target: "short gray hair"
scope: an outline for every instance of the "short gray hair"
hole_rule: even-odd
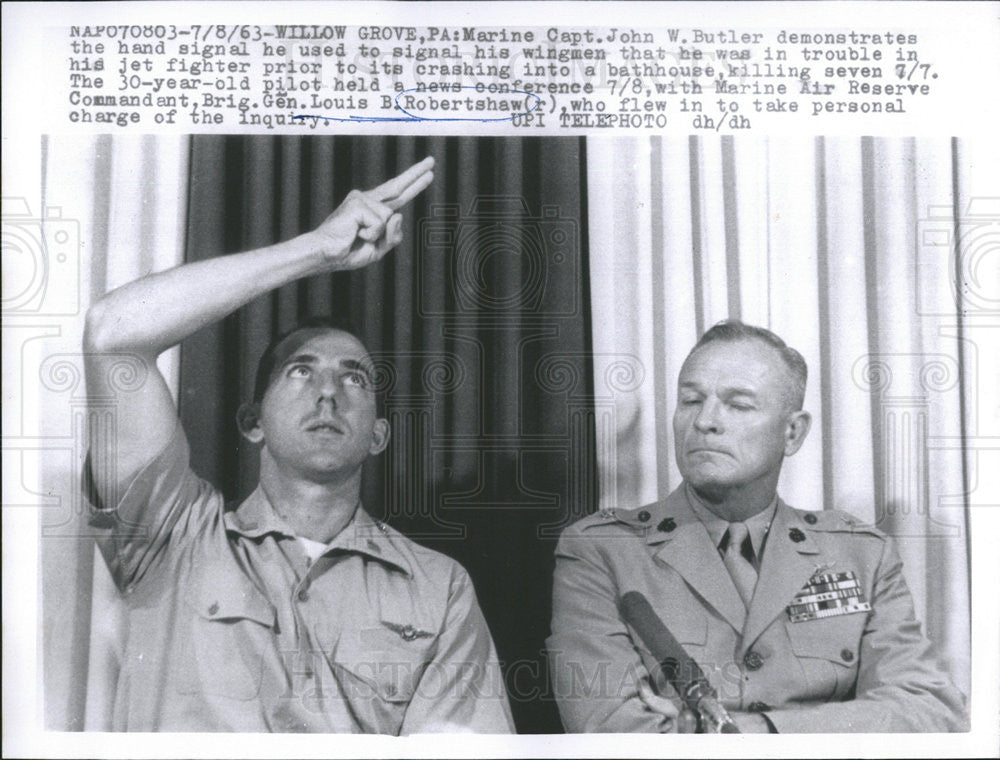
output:
[[[757,326],[746,324],[739,320],[730,319],[718,322],[703,334],[688,354],[688,358],[700,348],[712,342],[733,342],[753,340],[763,342],[777,351],[791,374],[793,395],[791,399],[794,410],[800,410],[803,404],[808,374],[807,364],[799,351],[787,345],[784,340],[770,330]]]

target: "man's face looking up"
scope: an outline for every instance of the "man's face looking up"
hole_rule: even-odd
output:
[[[361,342],[350,333],[328,328],[307,328],[289,335],[276,349],[273,369],[259,409],[258,423],[248,434],[249,439],[264,443],[268,453],[281,470],[314,482],[328,482],[355,473],[370,455],[382,452],[388,440],[388,423],[377,417],[370,357]]]

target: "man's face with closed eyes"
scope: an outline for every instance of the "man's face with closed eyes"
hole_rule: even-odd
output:
[[[808,429],[807,420],[803,431],[801,421],[809,416],[795,409],[793,380],[778,351],[760,340],[711,341],[688,356],[679,376],[677,405],[673,419],[677,464],[684,479],[699,492],[717,498],[755,482],[776,481],[784,458],[798,450]]]
[[[314,482],[326,482],[355,473],[370,455],[380,453],[388,442],[388,422],[377,417],[370,357],[361,342],[349,333],[331,328],[307,328],[289,335],[276,349],[274,366],[261,402],[257,424],[245,433],[250,440],[263,443],[269,455],[283,472]]]

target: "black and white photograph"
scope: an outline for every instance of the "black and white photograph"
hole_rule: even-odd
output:
[[[163,121],[100,124],[109,106],[70,73],[71,116],[8,131],[3,161],[34,176],[22,186],[3,180],[4,588],[5,603],[4,692],[30,685],[31,700],[4,698],[6,754],[56,756],[558,756],[975,754],[996,741],[996,633],[996,501],[999,147],[979,129],[881,131],[829,121],[829,132],[736,128],[758,96],[748,91],[690,117],[695,127],[598,129],[579,102],[518,79],[524,110],[497,127],[501,95],[405,87],[380,59],[384,105],[402,115],[342,117],[350,91],[321,113],[296,91],[300,54],[291,42],[261,94],[232,93],[302,113],[286,125],[251,124],[254,109],[191,93],[197,127]],[[411,45],[443,78],[451,25],[475,30],[476,49],[513,44],[535,28],[540,50],[577,50],[619,37],[627,61],[654,38],[601,19],[560,22],[555,2],[513,24],[445,20],[442,3],[394,10],[406,27],[359,26],[365,45]],[[239,40],[169,60],[171,41],[150,53],[80,34],[70,71],[108,58],[107,79],[157,78],[151,67],[239,66]],[[730,32],[759,55],[774,28],[743,12]],[[272,33],[330,51],[316,55],[349,60],[317,28]],[[687,83],[700,76],[681,51],[675,75],[631,72],[636,81]],[[572,102],[580,128],[553,128]],[[768,76],[743,72],[741,81],[772,87]],[[692,43],[713,43],[688,19]]]

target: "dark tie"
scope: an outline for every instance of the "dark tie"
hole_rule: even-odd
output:
[[[753,563],[754,555],[748,529],[744,522],[731,523],[727,532],[723,557],[724,564],[729,572],[739,594],[748,609],[757,580],[757,573]]]

